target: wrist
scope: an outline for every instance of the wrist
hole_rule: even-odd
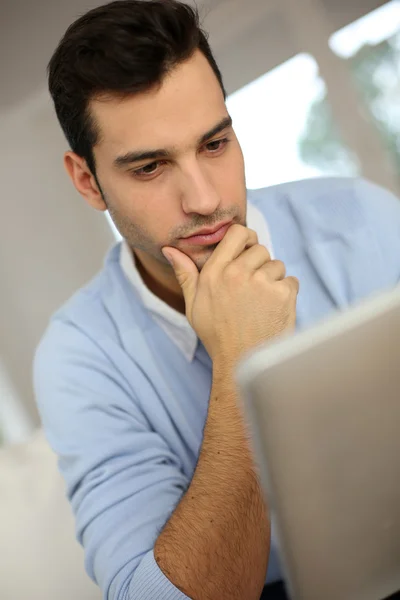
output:
[[[234,375],[236,363],[235,357],[224,354],[220,355],[213,359],[213,383],[220,383],[229,386],[234,382]]]

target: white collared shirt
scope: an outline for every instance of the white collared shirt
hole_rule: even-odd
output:
[[[149,289],[143,281],[137,268],[130,247],[124,239],[121,244],[120,265],[124,273],[133,286],[141,299],[144,306],[151,314],[153,318],[157,323],[183,352],[188,361],[192,361],[196,351],[198,340],[196,333],[190,325],[185,315],[177,311],[164,302]],[[270,233],[267,224],[263,215],[255,206],[248,202],[247,207],[247,226],[258,234],[259,243],[265,246],[269,251],[272,258],[273,252]]]

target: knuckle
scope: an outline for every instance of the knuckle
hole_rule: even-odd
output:
[[[276,259],[274,261],[270,261],[274,264],[275,264],[278,270],[284,273],[286,273],[286,267],[282,260]]]
[[[282,293],[284,296],[286,300],[288,300],[292,298],[292,296],[297,294],[299,289],[299,282],[297,278],[292,276],[289,276],[282,280],[283,286],[281,287]]]
[[[300,283],[298,278],[294,276],[289,276],[288,279],[293,290],[294,291],[297,293],[298,292],[300,287]]]
[[[249,235],[253,237],[257,237],[258,239],[258,235],[256,231],[250,228],[246,228],[248,232]]]
[[[259,257],[264,258],[265,263],[266,262],[270,262],[271,260],[270,254],[267,248],[264,246],[260,244],[257,244],[256,249],[257,247],[257,253],[261,256]]]
[[[272,260],[268,261],[267,260],[266,269],[270,277],[274,280],[283,280],[285,276],[286,272],[286,270],[285,266],[283,262],[279,260]]]
[[[188,274],[186,273],[180,273],[176,275],[176,278],[181,287],[186,287],[188,283],[190,278]]]
[[[247,229],[248,244],[249,243],[253,245],[259,244],[258,243],[258,235],[255,231],[251,229]]]

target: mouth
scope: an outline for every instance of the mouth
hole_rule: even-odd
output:
[[[232,219],[230,221],[221,223],[217,225],[212,228],[205,228],[201,230],[190,236],[180,239],[186,245],[210,245],[215,244],[222,240],[225,234],[232,223]]]

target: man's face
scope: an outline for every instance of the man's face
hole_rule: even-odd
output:
[[[246,214],[246,193],[243,158],[240,146],[231,125],[219,83],[207,60],[199,51],[192,58],[172,71],[158,88],[123,99],[108,98],[91,101],[91,112],[100,129],[100,139],[94,150],[98,178],[111,216],[121,234],[141,257],[145,254],[147,263],[167,264],[160,248],[167,245],[175,247],[187,254],[200,270],[216,246],[189,244],[181,239],[205,228],[213,228],[220,223],[228,221],[245,224]],[[220,125],[220,130],[201,141],[204,136]],[[143,158],[133,156],[144,153],[155,153]]]

